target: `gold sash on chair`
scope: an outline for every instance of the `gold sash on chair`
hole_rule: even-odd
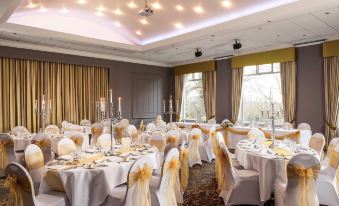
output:
[[[49,147],[50,149],[51,145],[51,141],[49,139],[45,138],[46,139],[38,140],[32,140],[31,143],[36,145],[40,147],[41,150],[45,150],[44,149]]]
[[[191,128],[194,129],[192,128],[197,128],[201,130],[201,132],[205,134],[209,134],[209,130],[207,129],[202,128],[200,125],[192,125]]]
[[[288,179],[293,178],[298,178],[300,190],[300,205],[306,206],[315,205],[316,192],[315,187],[315,183],[319,173],[321,167],[320,164],[318,164],[310,168],[305,168],[301,165],[294,165],[290,164],[288,165],[287,166],[287,173]]]
[[[197,161],[201,160],[199,149],[199,147],[201,135],[197,134],[193,134],[195,135],[192,135],[191,142],[192,140],[192,145],[191,149],[192,149],[190,153],[191,156],[193,161]]]
[[[339,192],[339,168],[338,170],[339,162],[339,152],[336,151],[334,146],[336,145],[332,145],[332,148],[331,145],[329,145],[328,150],[328,159],[329,163],[328,161],[329,166],[335,169],[336,169],[336,182],[337,192]]]
[[[187,148],[185,148],[181,150],[181,156],[180,160],[181,164],[180,169],[181,167],[181,185],[184,191],[186,191],[188,185],[189,173],[189,167],[188,158],[189,152]]]
[[[165,148],[166,144],[165,146],[165,141],[161,140],[153,140],[151,139],[149,143],[149,144],[158,148],[159,152],[164,152]]]
[[[230,189],[231,185],[229,180],[231,180],[231,162],[229,156],[226,155],[220,147],[218,144],[215,149],[217,151],[216,154],[216,159],[215,163],[216,171],[216,177],[218,185],[217,190],[219,191],[224,190],[228,191]]]
[[[25,192],[31,194],[31,186],[28,178],[26,178],[20,181],[16,176],[14,173],[12,176],[8,176],[5,181],[4,183],[4,187],[8,188],[9,192],[7,204],[9,206],[24,206],[22,192]]]
[[[75,143],[76,147],[82,147],[83,142],[83,138],[78,136],[73,136],[69,138]]]
[[[166,142],[169,146],[170,145],[171,148],[173,148],[177,147],[177,138],[174,136],[168,136],[166,140]]]
[[[4,141],[0,141],[0,169],[3,170],[5,169],[8,163],[8,158],[7,149],[11,147],[14,147],[14,141],[12,140],[8,140]]]
[[[281,140],[288,139],[292,140],[296,140],[297,144],[298,142],[299,144],[301,135],[299,129],[298,131],[289,133],[284,135],[274,137],[276,138],[274,139]]]
[[[177,195],[181,195],[179,190],[181,190],[181,185],[179,181],[180,181],[178,174],[179,170],[179,161],[177,158],[173,158],[173,159],[166,163],[164,167],[165,173],[168,173],[165,175],[168,175],[168,181],[166,185],[167,186],[165,190],[165,200],[168,204],[169,205],[176,205],[177,199]],[[182,202],[182,200],[179,200],[179,202]]]
[[[246,131],[240,130],[238,130],[234,128],[228,127],[224,127],[216,129],[216,132],[223,132],[224,141],[227,146],[229,141],[228,133],[231,133],[235,135],[247,135],[249,130],[244,130]]]

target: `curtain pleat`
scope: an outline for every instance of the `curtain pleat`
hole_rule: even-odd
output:
[[[55,124],[61,127],[61,122],[64,120],[79,124],[82,119],[88,119],[93,122],[97,122],[95,106],[95,102],[101,97],[107,97],[108,93],[108,69],[89,66],[74,65],[58,63],[8,58],[0,58],[0,96],[2,99],[0,102],[0,132],[6,132],[11,130],[15,126],[22,125],[26,127],[32,132],[37,132],[41,126],[40,117],[34,111],[34,102],[37,98],[38,102],[37,108],[41,108],[42,95],[45,95],[46,107],[49,108],[49,99],[52,103],[52,113],[46,117],[46,124]]]
[[[330,141],[335,137],[337,127],[339,108],[339,57],[338,56],[334,57],[328,57],[324,58],[324,69],[325,103],[325,121],[326,119],[325,127],[325,131],[326,145],[328,146]]]
[[[180,74],[182,75],[175,75],[175,99],[178,100],[178,108],[176,108],[177,112],[179,115],[176,116],[176,120],[179,121],[180,119],[181,108],[182,102],[182,98],[184,86],[185,74]]]
[[[291,62],[281,62],[280,65],[281,70],[280,68],[282,95],[283,106],[284,116],[284,120],[285,122],[289,122],[294,126],[295,126],[296,118],[296,85],[297,67],[295,62],[289,61]]]
[[[234,124],[238,119],[239,114],[241,99],[242,88],[243,78],[243,69],[241,66],[240,68],[236,68],[232,69],[232,89],[231,93],[232,97],[232,120],[231,120]]]
[[[203,72],[202,75],[203,91],[205,107],[206,116],[206,120],[208,120],[215,117],[216,113],[215,114],[216,104],[216,71],[210,71],[208,72]]]

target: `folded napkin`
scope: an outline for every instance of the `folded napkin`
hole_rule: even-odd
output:
[[[279,155],[282,156],[291,156],[292,155],[291,152],[286,149],[282,148],[274,148],[273,151]]]
[[[272,143],[272,141],[264,141],[260,143],[265,146],[270,146]]]
[[[96,160],[98,160],[104,158],[104,155],[102,153],[99,153],[95,154],[88,155],[85,157],[83,157],[75,161],[75,162],[79,164],[83,164],[90,163]]]

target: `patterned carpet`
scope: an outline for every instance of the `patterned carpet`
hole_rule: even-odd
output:
[[[217,188],[217,183],[215,177],[215,172],[214,161],[210,163],[206,162],[203,162],[203,165],[196,165],[190,168],[190,173],[189,184],[187,190],[184,195],[184,201],[183,206],[221,206],[225,205],[223,199],[218,197]],[[270,200],[265,203],[265,206],[273,206],[275,201]]]

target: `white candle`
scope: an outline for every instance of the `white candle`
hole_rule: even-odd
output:
[[[121,114],[121,97],[119,97],[118,100],[118,110]]]
[[[49,101],[49,108],[51,111],[52,107],[52,103],[50,99]]]
[[[109,90],[110,96],[110,102],[112,105],[113,101],[112,89]]]
[[[169,106],[170,110],[171,109],[173,108],[172,101],[172,95],[170,95]]]
[[[38,100],[35,100],[34,103],[34,110],[37,111],[37,108]]]
[[[105,105],[104,98],[100,98],[101,102],[100,100],[100,104],[101,112],[105,112]]]
[[[46,109],[45,108],[45,102],[44,93],[42,96],[42,110]]]
[[[163,112],[167,111],[166,110],[166,102],[164,98],[163,103]]]
[[[179,111],[179,103],[177,99],[176,102],[176,111]]]

